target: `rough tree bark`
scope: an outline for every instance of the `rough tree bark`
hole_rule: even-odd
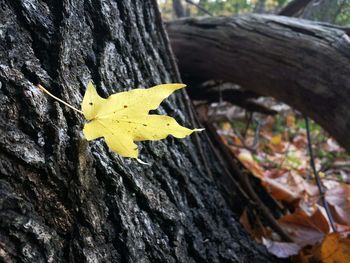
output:
[[[265,250],[252,242],[236,220],[241,204],[246,202],[235,188],[227,183],[230,193],[216,183],[224,173],[219,161],[207,144],[204,134],[181,140],[169,139],[159,142],[142,143],[141,158],[152,166],[144,166],[110,152],[102,140],[89,143],[82,137],[81,129],[84,121],[82,116],[54,101],[38,90],[33,84],[38,81],[59,97],[79,107],[88,79],[94,80],[100,94],[106,96],[118,91],[141,86],[145,87],[161,83],[178,81],[155,1],[55,0],[1,0],[0,5],[0,207],[0,260],[6,262],[265,262],[272,259]],[[190,127],[198,125],[191,120],[191,110],[185,93],[179,93],[165,102],[159,111],[173,116],[183,124]]]
[[[350,68],[350,39],[345,28],[310,21],[271,15],[247,15],[249,16],[232,17],[190,18],[168,23],[167,28],[173,49],[178,61],[180,70],[187,83],[197,83],[212,79],[231,82],[241,85],[245,88],[263,95],[274,97],[289,104],[312,118],[327,130],[343,146],[350,152],[350,137],[347,133],[350,129],[350,80],[349,76]],[[202,93],[202,89],[192,89],[192,93]]]

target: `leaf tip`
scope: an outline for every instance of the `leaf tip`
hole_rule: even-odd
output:
[[[187,85],[182,83],[170,83],[172,84],[168,84],[166,85],[170,85],[174,87],[175,89],[175,90],[187,87]]]

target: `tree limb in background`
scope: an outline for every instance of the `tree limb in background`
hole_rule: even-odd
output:
[[[204,13],[210,16],[213,16],[213,14],[211,13],[206,9],[200,5],[196,3],[192,2],[194,1],[189,0],[185,0],[186,2],[196,7]]]
[[[201,83],[208,80],[218,80],[236,83],[250,90],[266,96],[271,96],[290,105],[311,117],[333,136],[340,144],[350,151],[350,137],[348,133],[350,126],[350,105],[348,101],[350,94],[350,80],[348,76],[350,69],[350,41],[346,32],[338,27],[304,20],[301,24],[299,19],[268,15],[249,15],[236,17],[221,17],[191,18],[179,21],[173,21],[167,24],[167,29],[175,55],[178,60],[180,70],[187,83]],[[199,86],[196,91],[193,87],[192,92],[202,92]]]
[[[172,3],[173,9],[176,16],[177,17],[179,18],[184,17],[186,16],[186,12],[182,2],[181,0],[173,0]]]
[[[297,16],[298,13],[302,12],[302,10],[313,0],[294,0],[285,6],[279,13],[279,15],[288,16]]]
[[[346,0],[339,1],[333,0],[312,0],[305,8],[302,13],[300,17],[305,18],[311,20],[326,22],[331,23],[335,23],[336,20],[342,9],[346,4],[346,3],[350,1]]]
[[[265,6],[266,0],[259,0],[255,5],[253,12],[254,13],[264,13],[265,11]]]

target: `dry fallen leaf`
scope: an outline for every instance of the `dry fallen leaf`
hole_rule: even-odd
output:
[[[297,244],[293,243],[281,242],[273,241],[268,239],[262,238],[262,242],[270,253],[274,255],[279,258],[287,258],[294,255],[297,255],[300,249],[300,248]]]
[[[287,215],[279,219],[280,224],[286,229],[296,244],[302,247],[309,245],[313,245],[322,240],[325,235],[329,233],[330,228],[327,220],[323,214],[320,209],[316,209],[316,211],[310,216],[302,210],[299,210],[293,213],[294,214]]]
[[[350,225],[350,185],[343,184],[327,191],[326,194],[326,199],[328,203],[332,206],[332,210],[334,217],[334,218],[337,222],[337,223],[345,225]]]
[[[340,233],[331,233],[326,236],[323,241],[321,245],[319,255],[320,253],[320,260],[325,263],[349,263],[350,261],[350,240],[345,238],[343,238],[338,234]]]
[[[263,184],[268,191],[276,200],[285,201],[291,203],[298,199],[303,197],[303,192],[305,192],[305,186],[306,182],[299,175],[289,172],[285,172],[284,174],[274,179],[266,177],[263,178]]]
[[[237,157],[250,172],[255,176],[259,178],[262,178],[264,174],[264,172],[263,170],[256,161],[254,161],[252,154],[247,150],[242,150],[238,155]]]

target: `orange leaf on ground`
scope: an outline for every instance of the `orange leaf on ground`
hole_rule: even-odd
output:
[[[251,225],[249,221],[248,215],[247,208],[245,208],[241,216],[240,217],[239,221],[243,226],[248,233],[252,236],[254,235],[252,226]]]
[[[326,193],[326,199],[328,203],[332,206],[332,213],[336,222],[340,224],[346,225],[350,225],[350,185],[346,185],[344,184],[329,190]]]
[[[279,219],[279,221],[283,227],[287,230],[290,236],[291,236],[295,243],[302,247],[309,245],[313,245],[323,239],[325,235],[329,233],[330,228],[327,220],[319,208],[317,208],[315,212],[310,216],[302,210],[299,210],[292,214],[283,217]]]
[[[349,263],[350,261],[350,240],[345,238],[343,238],[337,233],[332,233],[328,235],[327,235],[323,241],[321,245],[320,252],[320,260],[325,263]]]
[[[266,144],[266,148],[267,147],[273,152],[276,154],[277,153],[283,153],[287,150],[288,146],[288,143],[281,141],[278,144],[278,137],[274,138],[273,136],[270,140],[270,143]]]
[[[263,227],[262,224],[260,224],[256,221],[260,219],[259,218],[255,218],[254,221],[254,225],[252,225],[249,219],[248,212],[247,207],[243,212],[240,218],[240,222],[248,233],[249,233],[252,238],[256,240],[260,240],[262,236],[270,236],[270,232],[269,229]]]
[[[234,135],[233,140],[236,145],[242,145],[242,142],[240,138],[236,136],[235,137]]]
[[[254,160],[251,153],[247,150],[242,150],[238,155],[237,157],[250,172],[255,176],[259,178],[262,178],[264,174],[264,172],[263,170],[255,160],[254,162]]]
[[[284,201],[290,203],[298,199],[302,198],[306,193],[311,196],[315,194],[317,190],[315,186],[311,185],[304,180],[301,176],[295,173],[291,172],[286,172],[278,177],[274,178],[270,178],[266,176],[263,179],[263,184],[266,188],[276,200]],[[269,173],[265,173],[266,175]]]
[[[285,202],[291,203],[296,200],[300,198],[301,198],[301,191],[297,189],[294,189],[297,191],[293,191],[289,186],[282,183],[275,179],[265,178],[262,180],[262,184],[273,197],[277,200],[282,201],[287,201]]]

